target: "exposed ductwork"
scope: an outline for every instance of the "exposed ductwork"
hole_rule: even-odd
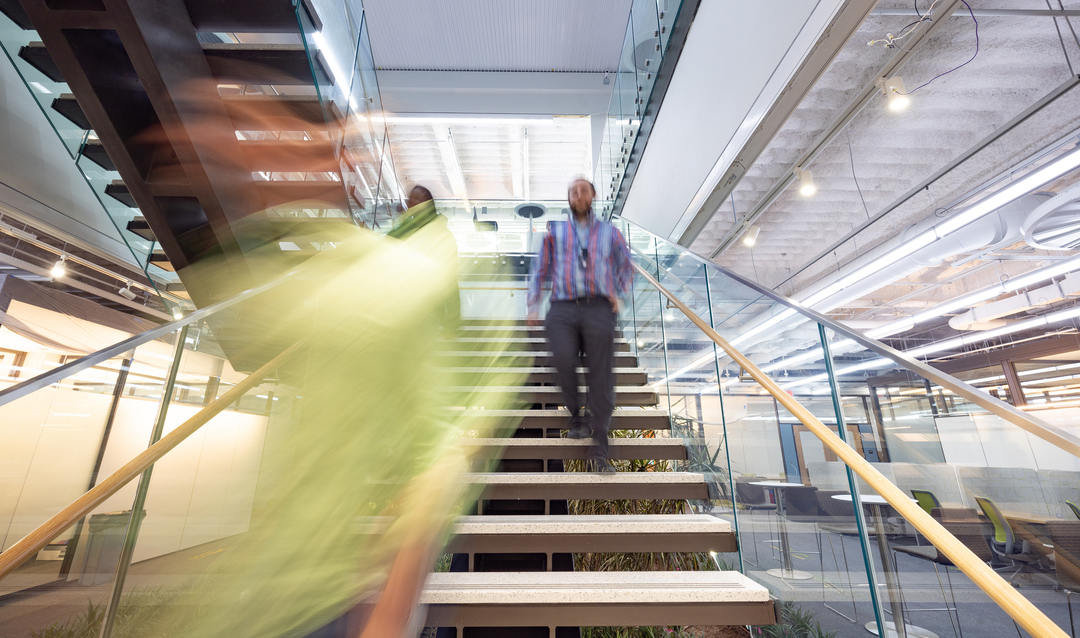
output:
[[[1054,282],[1046,286],[974,308],[960,315],[950,318],[949,326],[957,330],[983,330],[1001,327],[1009,323],[1002,318],[1032,309],[1048,306],[1071,297],[1080,297],[1080,273],[1071,273],[1058,282]]]
[[[1080,247],[1080,201],[1080,183],[1077,183],[1046,201],[1032,212],[1024,221],[1021,228],[1025,241],[1034,248],[1052,250],[1072,250]]]
[[[1040,192],[1024,196],[965,226],[959,231],[948,234],[907,257],[812,305],[818,312],[826,312],[881,288],[922,269],[936,265],[955,255],[1002,243],[1010,239],[1018,240],[1022,237],[1021,226],[1027,215],[1052,197],[1053,193]],[[948,220],[932,216],[909,227],[896,238],[885,243],[866,253],[829,276],[821,279],[794,295],[795,299],[802,300],[879,257],[896,249],[912,238]]]

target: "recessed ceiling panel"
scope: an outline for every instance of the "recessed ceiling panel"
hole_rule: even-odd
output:
[[[382,70],[502,71],[567,72],[608,72],[616,69],[627,26],[631,2],[627,0],[457,0],[365,0],[364,5],[375,65]]]

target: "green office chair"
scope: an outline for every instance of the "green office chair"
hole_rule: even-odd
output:
[[[930,514],[934,508],[941,508],[942,506],[935,494],[929,491],[912,489],[910,491],[920,507],[925,510],[927,514]]]
[[[983,497],[975,497],[976,502],[993,525],[994,531],[990,545],[995,557],[1007,562],[1005,566],[996,568],[995,571],[1002,571],[1016,567],[1009,580],[1017,587],[1013,579],[1022,572],[1034,573],[1045,577],[1032,566],[1042,560],[1044,556],[1033,551],[1029,541],[1017,539],[1008,520],[991,500]]]
[[[1080,506],[1071,501],[1067,500],[1065,502],[1075,516],[1080,520]]]

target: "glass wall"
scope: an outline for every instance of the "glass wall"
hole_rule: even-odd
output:
[[[274,471],[263,462],[263,443],[288,421],[298,394],[281,381],[267,381],[246,392],[153,466],[152,482],[136,504],[139,479],[126,485],[0,581],[0,597],[7,596],[7,603],[0,606],[0,626],[13,635],[39,633],[56,623],[69,626],[100,621],[109,600],[133,510],[141,511],[124,598],[146,602],[147,593],[191,579],[189,564],[246,530],[257,507],[261,472]],[[234,370],[220,348],[210,327],[200,322],[77,373],[0,407],[0,436],[4,471],[0,475],[0,541],[5,550],[147,448],[155,432],[165,436],[248,375]],[[30,377],[63,363],[45,352],[32,352],[19,368]],[[43,593],[27,599],[34,609],[28,609],[13,595],[31,588]],[[185,339],[179,361],[175,361],[177,337]],[[133,623],[132,613],[124,613],[121,621]]]
[[[636,263],[895,485],[1063,628],[1070,617],[1065,593],[1077,564],[1069,544],[1080,523],[1070,504],[1080,497],[1080,459],[1022,427],[1047,422],[1006,405],[1010,392],[1000,363],[969,369],[956,375],[979,389],[967,391],[938,377],[930,379],[810,318],[793,306],[620,219]],[[808,621],[837,636],[858,636],[903,616],[908,636],[1016,635],[1011,618],[843,463],[804,422],[789,412],[665,296],[639,276],[632,301],[619,319],[654,387],[671,411],[674,434],[684,437],[690,459],[685,468],[705,474],[712,486],[710,500],[693,503],[695,511],[724,518],[738,531],[740,552],[715,556],[719,567],[740,569],[780,598],[785,625],[794,627]],[[1024,390],[1032,398],[1053,399],[1037,388],[1051,385],[1067,394],[1072,374],[1069,361],[1016,364]],[[1077,421],[1066,418],[1067,403],[1055,423],[1075,435]]]
[[[617,71],[609,79],[613,86],[604,131],[593,178],[597,191],[596,209],[606,216],[610,215],[648,103],[657,79],[657,72],[668,48],[671,28],[682,4],[681,0],[633,0]]]

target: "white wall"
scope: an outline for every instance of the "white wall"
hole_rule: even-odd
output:
[[[842,2],[838,0],[773,0],[765,12],[759,2],[703,2],[698,10],[632,184],[622,215],[657,235],[676,239],[692,218],[719,176],[711,175],[715,166],[722,170],[731,162],[792,76]]]
[[[263,416],[226,410],[156,463],[145,507],[146,513],[134,558],[139,561],[246,531],[252,512],[268,418]],[[87,490],[112,396],[64,389],[41,390],[0,409],[0,515],[0,547],[6,549]],[[98,479],[111,474],[146,448],[157,411],[157,401],[128,398],[120,400]],[[136,479],[104,502],[94,514],[131,509],[137,483]],[[166,434],[197,412],[201,406],[171,404],[164,429]]]

